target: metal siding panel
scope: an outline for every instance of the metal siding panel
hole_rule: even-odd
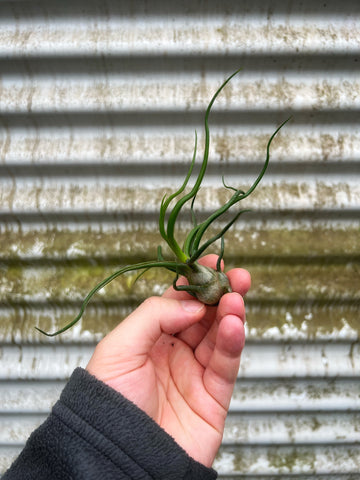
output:
[[[254,211],[241,219],[226,238],[227,266],[242,265],[252,272],[253,286],[247,297],[247,341],[220,452],[215,463],[222,479],[356,479],[360,470],[359,431],[360,398],[359,239],[360,198],[359,165],[359,6],[353,2],[233,1],[154,2],[76,1],[67,4],[53,0],[49,2],[0,2],[0,257],[0,472],[17,455],[31,431],[44,419],[75,366],[85,365],[97,340],[146,296],[160,293],[171,281],[169,274],[155,274],[131,288],[132,276],[118,280],[92,302],[83,321],[59,340],[42,339],[33,329],[34,324],[50,330],[72,318],[91,285],[117,266],[153,256],[160,238],[155,229],[162,193],[180,184],[192,155],[195,128],[201,145],[203,113],[212,94],[227,75],[242,65],[244,70],[224,91],[211,114],[211,148],[208,175],[197,203],[200,216],[210,212],[224,199],[221,175],[231,184],[248,186],[262,166],[267,141],[277,124],[292,114],[293,118],[273,144],[270,168],[255,194],[246,203]],[[178,232],[181,236],[189,225],[184,215]]]

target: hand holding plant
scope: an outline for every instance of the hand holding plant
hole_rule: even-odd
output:
[[[162,297],[149,298],[99,343],[87,367],[90,373],[129,399],[157,422],[191,457],[207,466],[211,466],[222,440],[225,419],[239,366],[240,356],[245,340],[244,330],[245,312],[242,297],[250,287],[250,276],[247,271],[240,269],[229,270],[227,277],[233,291],[221,297],[217,307],[206,306],[185,292],[169,288]],[[217,259],[216,255],[209,255],[198,261],[205,268],[216,268]]]

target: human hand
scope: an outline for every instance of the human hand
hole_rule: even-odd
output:
[[[90,373],[119,392],[148,414],[194,459],[210,468],[221,443],[225,421],[245,340],[244,328],[245,312],[242,296],[250,289],[250,274],[242,269],[234,269],[227,272],[233,291],[221,297],[218,307],[206,306],[185,292],[176,291],[171,287],[160,297],[152,297],[146,300],[98,344],[86,369]],[[217,257],[209,254],[198,262],[215,268]]]

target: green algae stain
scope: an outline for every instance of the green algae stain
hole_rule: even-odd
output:
[[[315,472],[316,456],[315,452],[307,449],[289,448],[283,448],[280,450],[274,449],[269,449],[267,453],[267,458],[270,469],[274,470],[279,473],[296,473],[300,472],[305,473]]]
[[[360,303],[359,287],[360,281],[360,237],[358,228],[338,229],[317,228],[297,230],[256,228],[243,229],[241,223],[226,236],[226,263],[228,268],[239,266],[247,268],[252,274],[252,287],[246,298],[248,324],[252,338],[262,338],[274,330],[285,336],[289,332],[302,338],[314,339],[329,336],[337,337],[340,331],[350,331],[353,338],[360,338],[360,323],[359,319]],[[45,323],[53,322],[56,308],[56,323],[63,323],[61,316],[69,319],[70,313],[66,312],[66,303],[79,303],[95,284],[125,264],[155,258],[159,237],[156,231],[141,226],[130,230],[122,231],[117,229],[105,231],[97,230],[72,231],[68,230],[18,231],[5,230],[0,233],[0,237],[3,248],[1,254],[0,299],[3,304],[12,306],[12,315],[8,311],[1,314],[1,329],[8,332],[12,325],[15,332],[29,332],[40,315]],[[154,269],[134,283],[139,273],[128,274],[116,280],[94,298],[95,304],[111,305],[118,304],[127,311],[149,295],[160,294],[172,283],[173,275],[165,270]],[[107,319],[92,314],[85,316],[83,324],[85,329],[95,332],[114,324],[123,315],[113,314]],[[48,313],[39,313],[38,301],[48,305]],[[27,305],[26,313],[20,311],[23,304]],[[180,229],[180,237],[184,230],[182,225]],[[19,311],[14,313],[19,304]]]
[[[155,229],[138,226],[124,230],[120,230],[115,228],[104,231],[93,229],[71,231],[66,229],[60,230],[50,228],[43,231],[27,231],[5,230],[0,233],[2,249],[0,253],[2,259],[22,259],[28,256],[36,258],[103,257],[118,255],[127,255],[131,256],[139,254],[151,256],[161,241],[160,235]],[[331,263],[333,257],[339,259],[353,256],[360,257],[360,228],[333,229],[318,227],[314,227],[310,229],[291,229],[283,228],[271,229],[250,227],[240,221],[225,236],[227,258],[236,259],[249,258],[254,260],[266,258],[272,258],[276,261],[275,257],[293,259],[295,263],[300,256],[303,260],[320,258]],[[187,224],[181,224],[179,230],[180,237],[184,237]],[[252,218],[253,213],[248,213],[248,218]],[[214,234],[213,229],[209,234]]]

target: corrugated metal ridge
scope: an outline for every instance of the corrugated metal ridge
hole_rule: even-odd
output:
[[[129,86],[129,76],[116,74],[112,75],[92,75],[90,79],[86,76],[79,79],[78,73],[73,79],[70,74],[62,78],[43,77],[39,76],[26,78],[19,84],[18,79],[4,77],[0,89],[0,105],[3,112],[21,113],[25,112],[40,113],[47,113],[51,104],[51,112],[58,111],[73,113],[100,111],[147,110],[183,112],[206,108],[208,100],[219,84],[218,73],[209,74],[199,83],[198,77],[189,74],[173,75],[169,73],[166,84],[160,84],[164,74],[148,75],[133,79]],[[271,109],[284,111],[290,108],[294,111],[301,110],[312,110],[324,107],[330,109],[359,110],[359,84],[357,72],[347,72],[346,78],[340,80],[338,74],[328,72],[325,80],[323,75],[310,72],[299,77],[297,73],[287,72],[286,77],[282,74],[267,73],[265,78],[263,72],[254,74],[247,72],[245,79],[240,77],[226,88],[226,96],[220,96],[215,109],[225,109],[230,112],[250,109],[254,111]]]
[[[360,343],[344,341],[335,343],[321,342],[283,344],[274,342],[248,343],[244,351],[239,374],[240,378],[260,379],[272,378],[276,371],[276,378],[334,378],[343,377],[359,381],[360,355]],[[50,341],[46,345],[2,345],[3,358],[2,363],[3,367],[0,373],[0,380],[17,380],[20,371],[22,379],[42,379],[51,380],[68,378],[77,365],[86,366],[95,345],[91,344],[63,344],[60,349],[56,343]],[[17,367],[17,371],[13,369],[15,364]],[[45,360],[52,359],[51,363]]]
[[[288,53],[301,49],[302,53],[358,51],[359,35],[355,19],[339,11],[337,16],[331,18],[331,23],[325,18],[307,16],[289,25],[280,17],[277,21],[259,20],[259,16],[249,17],[245,20],[242,12],[237,15],[234,6],[231,15],[210,16],[203,22],[199,22],[198,15],[178,16],[170,21],[168,17],[160,15],[152,17],[139,15],[135,18],[129,15],[125,17],[115,11],[109,10],[108,15],[99,16],[99,11],[87,15],[82,12],[81,22],[58,9],[51,12],[54,3],[50,2],[47,14],[53,14],[56,20],[50,30],[45,15],[35,7],[24,14],[19,29],[8,23],[7,15],[12,16],[16,11],[16,4],[12,4],[7,13],[6,3],[2,8],[3,19],[0,37],[1,47],[0,53],[5,56],[28,55],[32,53],[38,55],[63,55],[75,50],[84,54],[100,54],[128,53],[131,44],[131,52],[144,54],[172,52],[198,54],[215,53],[220,55],[225,51],[230,54],[247,53]],[[114,7],[114,2],[107,3]]]
[[[74,317],[84,296],[95,282],[125,263],[152,258],[160,238],[155,232],[161,195],[181,183],[192,155],[195,128],[199,134],[199,158],[203,139],[203,116],[208,100],[223,78],[240,66],[244,69],[220,97],[211,116],[211,155],[205,187],[198,199],[199,219],[225,199],[220,175],[230,184],[248,186],[261,167],[268,138],[279,123],[292,113],[293,118],[273,144],[270,167],[256,195],[247,202],[255,211],[241,218],[226,240],[226,266],[242,265],[251,271],[253,284],[247,298],[247,340],[226,426],[223,443],[215,464],[221,479],[352,480],[359,478],[360,327],[359,268],[360,254],[359,125],[360,3],[332,0],[321,2],[208,0],[187,2],[79,1],[68,3],[51,0],[46,2],[10,1],[0,3],[0,308],[0,472],[20,450],[31,431],[44,419],[75,366],[85,365],[97,340],[146,296],[161,293],[172,280],[170,275],[152,272],[133,287],[134,275],[124,277],[93,299],[82,322],[60,339],[40,338],[33,325],[53,330]],[[189,225],[187,213],[182,217],[178,235],[183,236]]]

